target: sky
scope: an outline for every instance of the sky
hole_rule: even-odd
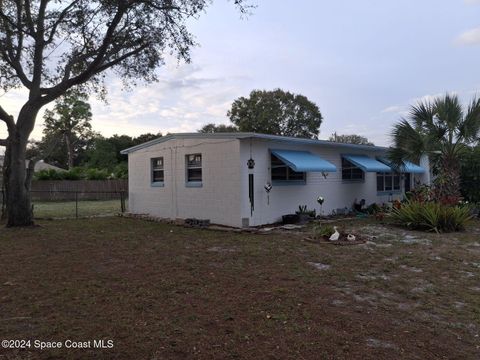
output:
[[[327,138],[333,133],[363,135],[378,145],[389,145],[392,125],[407,114],[410,105],[448,92],[457,94],[466,103],[477,94],[480,86],[480,0],[335,0],[250,0],[258,6],[249,17],[243,19],[230,0],[216,0],[200,18],[189,22],[189,28],[200,45],[193,50],[191,64],[178,63],[171,57],[159,71],[159,83],[141,84],[129,91],[123,90],[120,79],[108,76],[108,105],[92,97],[90,101],[93,111],[92,127],[104,135],[123,134],[134,136],[144,133],[193,132],[208,123],[230,123],[226,113],[235,98],[246,96],[254,89],[270,90],[279,88],[304,95],[319,106],[324,119],[320,129],[320,138]],[[13,90],[0,96],[0,104],[15,116],[27,95],[23,90]],[[41,113],[31,136],[37,140],[43,135]],[[7,130],[0,126],[0,138],[5,136]]]

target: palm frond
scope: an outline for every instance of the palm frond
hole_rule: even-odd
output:
[[[440,97],[435,99],[433,108],[435,113],[435,117],[438,122],[439,127],[447,128],[449,132],[454,133],[458,125],[463,119],[463,112],[461,104],[457,95],[446,94],[444,97]]]
[[[458,140],[463,140],[468,143],[472,143],[479,142],[480,138],[480,98],[474,97],[469,105],[465,116],[458,126],[457,133]]]
[[[403,160],[418,162],[422,154],[423,154],[429,150],[428,144],[425,136],[410,124],[410,122],[405,119],[401,119],[399,123],[395,125],[391,134],[394,144],[394,149],[389,152],[389,160],[395,165],[400,166]]]
[[[429,127],[433,125],[433,121],[435,113],[432,102],[427,101],[421,101],[416,104],[411,106],[409,113],[409,117],[413,122],[417,130],[424,129],[425,127]]]

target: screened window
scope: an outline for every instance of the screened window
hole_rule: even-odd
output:
[[[157,183],[165,181],[164,180],[164,162],[163,157],[160,157],[156,158],[152,158],[151,161],[151,178],[153,183]]]
[[[201,183],[202,181],[202,155],[200,154],[188,154],[190,155],[186,155],[186,166],[187,170],[186,177],[187,182],[192,183]]]
[[[271,176],[272,182],[277,181],[286,182],[284,181],[297,182],[305,182],[306,178],[306,172],[297,172],[293,170],[281,160],[272,154],[271,157]]]
[[[342,180],[359,181],[363,181],[364,179],[364,171],[349,161],[344,158],[342,158]]]
[[[400,174],[394,173],[377,173],[377,191],[399,191],[400,189]]]

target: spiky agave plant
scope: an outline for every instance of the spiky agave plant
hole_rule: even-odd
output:
[[[392,209],[392,220],[402,226],[412,229],[440,232],[452,232],[464,230],[473,217],[470,206],[453,206],[435,202],[428,202],[408,201],[399,208]]]
[[[389,159],[400,168],[403,160],[418,162],[423,154],[428,154],[436,172],[435,184],[439,198],[458,197],[460,194],[460,158],[467,146],[479,142],[480,128],[480,98],[474,97],[466,109],[464,110],[457,95],[446,94],[445,96],[436,98],[432,101],[425,100],[411,107],[408,116],[395,125],[392,134],[394,146],[389,152]]]

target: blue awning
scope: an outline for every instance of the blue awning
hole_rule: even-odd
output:
[[[403,162],[403,166],[398,169],[400,172],[409,173],[414,173],[421,174],[425,173],[425,169],[411,162],[404,160]],[[379,160],[391,167],[393,171],[395,171],[395,167],[391,166],[391,162],[389,161],[385,158],[379,158]]]
[[[410,173],[417,173],[421,174],[425,173],[425,169],[421,167],[420,166],[408,161],[403,161],[404,165],[404,167],[403,172]]]
[[[367,172],[391,172],[392,170],[390,167],[379,161],[371,158],[365,155],[342,155],[342,157],[349,161],[358,167]]]
[[[323,159],[322,158],[307,151],[279,150],[271,150],[271,153],[281,160],[286,164],[292,169],[297,172],[335,172],[336,170],[335,165]]]

